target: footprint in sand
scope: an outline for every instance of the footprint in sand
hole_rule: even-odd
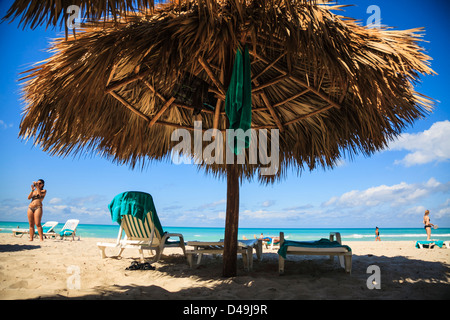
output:
[[[9,288],[14,289],[28,288],[28,282],[24,280],[21,280],[21,281],[14,283],[13,284],[9,286]]]

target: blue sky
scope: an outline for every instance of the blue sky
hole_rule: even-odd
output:
[[[343,158],[339,166],[328,170],[305,171],[299,176],[293,172],[283,181],[267,186],[245,181],[240,187],[240,227],[296,227],[300,228],[319,227],[422,227],[423,211],[430,209],[431,221],[442,227],[450,227],[450,142],[450,123],[449,92],[450,76],[448,31],[450,27],[447,17],[450,5],[446,0],[425,2],[414,0],[381,1],[355,0],[338,2],[357,5],[346,9],[345,15],[361,20],[364,25],[371,14],[366,12],[369,5],[377,5],[380,9],[381,23],[400,29],[425,27],[425,50],[433,58],[432,67],[439,75],[423,77],[416,90],[439,101],[433,113],[408,128],[398,141],[392,143],[389,149],[378,153],[369,158],[357,156],[352,159]],[[42,178],[46,181],[47,197],[44,201],[44,221],[53,220],[64,222],[70,218],[79,218],[81,223],[96,224],[112,224],[107,206],[116,194],[130,190],[146,191],[152,195],[163,226],[184,226],[223,227],[225,222],[226,194],[226,182],[201,173],[192,165],[176,165],[169,163],[154,162],[142,170],[120,166],[93,155],[62,158],[52,157],[33,145],[33,141],[24,141],[18,138],[18,134],[23,104],[20,98],[19,72],[26,70],[33,64],[48,57],[46,50],[49,41],[60,32],[42,28],[32,31],[19,29],[16,22],[0,24],[1,46],[0,107],[0,180],[0,221],[26,221],[27,198],[32,180]],[[1,1],[0,16],[4,16],[12,1]]]

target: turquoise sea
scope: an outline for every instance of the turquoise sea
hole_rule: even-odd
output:
[[[303,240],[301,241],[316,240],[328,236],[330,232],[340,232],[343,241],[374,241],[375,228],[239,228],[239,239],[243,239],[244,236],[250,239],[263,233],[264,236],[278,236],[281,231],[285,233],[285,238],[292,240]],[[164,231],[171,233],[179,233],[183,234],[185,241],[217,241],[224,238],[224,228],[200,227],[164,227]],[[380,228],[380,237],[382,241],[406,241],[426,240],[426,234],[423,228]],[[104,225],[80,224],[77,229],[77,234],[82,237],[91,238],[116,238],[119,230],[119,225]],[[28,228],[28,223],[24,222],[0,222],[0,233],[12,233],[12,228]],[[450,228],[440,228],[436,230],[432,229],[432,239],[447,241],[450,240]],[[55,229],[57,233],[63,227],[64,223],[60,223]]]

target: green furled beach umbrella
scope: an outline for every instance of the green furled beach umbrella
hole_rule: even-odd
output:
[[[183,150],[183,154],[197,159],[199,168],[220,177],[227,177],[227,207],[225,231],[224,276],[236,275],[237,236],[239,213],[239,180],[257,178],[264,183],[270,183],[285,176],[289,167],[301,172],[304,168],[333,167],[344,154],[351,156],[357,153],[368,155],[382,149],[408,125],[428,113],[434,102],[415,91],[413,85],[421,74],[433,74],[426,56],[419,44],[422,29],[398,31],[384,27],[368,28],[334,13],[341,8],[318,1],[296,0],[265,1],[261,0],[183,0],[160,5],[145,1],[106,1],[95,8],[95,1],[58,1],[16,0],[8,13],[7,19],[21,17],[21,25],[34,27],[40,23],[55,25],[63,19],[66,5],[78,3],[87,18],[92,18],[76,34],[55,40],[52,45],[52,57],[30,70],[24,78],[23,96],[26,106],[20,129],[20,137],[30,138],[52,155],[62,156],[85,151],[94,152],[120,164],[134,166],[147,160],[170,159],[179,142],[172,139],[176,128],[194,132],[195,121],[200,119],[205,136],[214,129],[214,145],[204,141],[200,149]],[[243,149],[241,163],[221,161],[219,156],[227,148],[225,131],[233,121],[224,107],[233,73],[236,51],[246,46],[249,52],[251,90],[251,128],[259,138],[267,136],[266,150],[258,145],[257,155],[266,153],[278,156],[274,172],[267,174],[267,164],[253,159],[252,148]],[[244,125],[250,117],[244,115]],[[240,156],[232,154],[233,161]]]

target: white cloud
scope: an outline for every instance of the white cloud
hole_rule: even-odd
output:
[[[372,187],[362,191],[358,190],[347,192],[338,197],[336,196],[322,204],[324,207],[335,206],[343,208],[366,207],[372,207],[384,205],[388,205],[392,207],[410,204],[415,202],[437,192],[447,192],[450,188],[450,183],[442,183],[433,178],[423,183],[410,184],[403,182],[391,186],[383,185]]]
[[[286,211],[272,211],[261,209],[257,210],[244,210],[244,211],[240,213],[240,218],[243,219],[247,219],[251,220],[256,219],[284,219],[289,218],[293,214]]]
[[[335,195],[322,203],[297,205],[293,203],[285,207],[275,204],[273,200],[262,200],[256,207],[240,204],[239,223],[240,228],[259,226],[270,227],[286,226],[305,227],[335,227],[343,226],[352,227],[377,225],[392,226],[405,226],[420,227],[424,211],[428,208],[432,213],[432,220],[446,226],[450,217],[450,199],[445,203],[450,190],[450,182],[441,182],[434,178],[415,183],[400,182],[396,184],[375,186],[361,190],[353,190]],[[219,200],[196,207],[188,208],[172,213],[164,212],[163,217],[167,217],[167,222],[183,225],[187,223],[194,225],[197,223],[201,225],[223,225],[225,218],[225,200]]]
[[[269,207],[274,205],[276,201],[272,200],[267,200],[263,202],[262,201],[262,206],[265,207]]]
[[[335,166],[338,167],[343,167],[347,165],[347,162],[343,159],[338,159],[336,162]]]
[[[446,217],[450,218],[450,198],[448,198],[444,203],[440,205],[435,215],[436,218],[442,218]]]
[[[67,198],[63,199],[55,197],[47,201],[44,198],[43,207],[43,219],[44,221],[54,220],[63,223],[70,218],[75,218],[80,220],[80,223],[106,223],[110,222],[110,214],[107,206],[108,202],[98,200],[104,198],[101,196],[94,195],[80,198]],[[22,221],[26,220],[26,216],[29,202],[22,199],[4,199],[0,201],[0,220]]]
[[[409,153],[401,160],[396,161],[396,164],[402,164],[408,167],[415,165],[425,164],[436,161],[439,162],[450,160],[450,144],[447,139],[450,135],[450,121],[446,120],[444,121],[434,123],[428,130],[413,134],[404,134],[399,137],[400,138],[389,145],[390,150],[407,150]]]
[[[49,204],[58,204],[62,202],[62,199],[60,198],[55,198],[57,197],[53,198],[49,200]]]
[[[13,124],[9,123],[11,124],[7,124],[5,121],[1,120],[0,121],[0,128],[3,129],[7,129],[13,127]]]
[[[418,205],[416,206],[410,207],[405,209],[401,212],[399,212],[397,216],[400,218],[405,219],[414,219],[424,215],[425,210],[428,208],[422,205]]]
[[[225,203],[226,205],[226,199],[222,199],[217,201],[204,204],[198,207],[198,210],[212,209],[218,207],[218,206],[222,207]]]
[[[221,199],[215,201],[209,202],[193,207],[187,207],[183,205],[180,205],[176,202],[168,206],[165,206],[162,211],[158,211],[158,215],[163,224],[178,225],[206,226],[223,225],[223,220],[225,219],[226,199]]]
[[[450,207],[445,207],[447,208],[443,208],[438,211],[435,215],[436,218],[450,217]]]

